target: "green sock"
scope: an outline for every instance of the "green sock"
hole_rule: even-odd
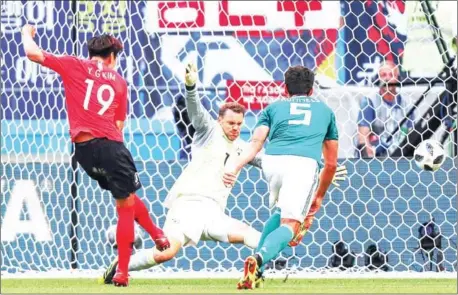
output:
[[[293,237],[293,233],[292,229],[288,226],[282,225],[267,236],[263,244],[258,253],[262,256],[262,264],[264,265],[268,262],[273,259],[287,246],[289,242]]]
[[[259,241],[258,246],[255,250],[255,253],[258,253],[265,240],[268,235],[279,227],[281,223],[280,224],[281,218],[280,209],[277,208],[267,221],[264,227]],[[262,272],[264,271],[264,267],[265,265],[264,264],[261,268],[260,266],[260,271]]]
[[[275,211],[266,222],[263,229],[257,248],[255,249],[255,253],[259,252],[259,251],[265,240],[268,235],[280,226],[281,217],[279,208],[275,210]]]

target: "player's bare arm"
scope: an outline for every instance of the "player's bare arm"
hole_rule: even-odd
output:
[[[248,164],[262,169],[262,154],[260,152],[267,137],[269,130],[268,126],[259,126],[255,131],[255,133],[257,129],[264,129],[259,131],[259,136],[263,136],[262,133],[266,132],[264,140],[256,139],[254,135],[253,138],[246,151],[251,154],[246,154],[248,158],[247,163],[243,164],[240,168],[235,167],[234,171],[240,171],[242,167]],[[339,181],[344,181],[346,178],[348,172],[345,165],[337,167],[333,177],[331,183],[338,187],[340,186]],[[232,181],[232,185],[234,184],[237,178],[237,173],[232,173],[228,170],[223,177],[224,183],[229,186]],[[253,158],[253,153],[256,155]],[[242,157],[245,155],[243,152]]]
[[[323,144],[323,154],[325,162],[324,165],[324,169],[322,169],[320,176],[319,186],[317,190],[311,207],[308,213],[304,222],[304,223],[308,231],[310,227],[316,214],[320,209],[327,190],[330,184],[332,183],[336,186],[339,186],[338,181],[344,180],[347,174],[347,171],[345,165],[337,167],[338,147],[338,140],[326,140]]]
[[[28,59],[34,62],[41,64],[44,60],[44,55],[42,51],[36,43],[33,38],[35,37],[36,33],[36,28],[31,25],[27,24],[23,26],[22,31],[22,41],[25,53]]]
[[[255,129],[250,143],[247,147],[242,153],[236,160],[233,167],[228,168],[227,172],[223,176],[223,181],[226,186],[233,186],[241,169],[247,164],[255,159],[256,155],[261,151],[269,133],[269,126],[260,126]]]
[[[338,147],[338,140],[325,140],[323,144],[324,167],[321,172],[319,184],[318,188],[315,193],[315,198],[323,198],[325,195],[328,188],[333,181],[337,169]]]
[[[262,149],[270,130],[268,126],[260,126],[254,130],[253,136],[247,149],[238,160],[236,164],[235,168],[237,172],[241,170],[243,166],[252,161],[253,161]]]
[[[262,159],[263,153],[262,151],[257,154],[256,155],[253,160],[249,161],[248,164],[249,165],[256,167],[260,169],[262,169]]]
[[[116,227],[116,241],[118,249],[117,267],[113,269],[112,280],[115,286],[128,286],[128,267],[134,239],[134,226],[135,222],[139,223],[149,234],[155,243],[158,250],[169,248],[170,244],[160,228],[155,225],[149,214],[148,210],[141,199],[137,196],[136,191],[141,188],[137,170],[133,161],[132,156],[123,143],[123,136],[121,131],[126,117],[127,97],[127,82],[115,72],[117,57],[123,47],[120,41],[111,35],[94,36],[88,42],[89,60],[67,56],[56,56],[40,49],[33,39],[37,31],[33,26],[27,25],[22,28],[24,52],[30,60],[55,71],[62,77],[65,92],[71,138],[75,148],[75,158],[80,167],[87,172],[90,177],[98,182],[101,188],[110,191],[116,200],[116,210],[118,214],[118,219]],[[109,74],[109,78],[93,75],[92,71],[94,67],[103,72]],[[105,101],[102,97],[103,90],[108,90],[110,98]],[[93,171],[106,171],[100,174]],[[117,104],[111,104],[115,99]]]

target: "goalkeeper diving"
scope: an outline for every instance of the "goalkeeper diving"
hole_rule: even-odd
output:
[[[196,85],[198,74],[195,65],[187,64],[185,77],[186,101],[187,111],[192,125],[195,129],[192,146],[192,159],[172,187],[164,203],[168,211],[163,229],[170,242],[170,247],[162,252],[155,249],[146,249],[136,252],[131,258],[129,265],[129,271],[135,271],[147,269],[170,260],[175,257],[181,248],[188,245],[196,245],[200,241],[213,241],[243,244],[252,249],[257,247],[261,237],[261,233],[250,226],[225,214],[227,200],[232,188],[224,184],[221,180],[227,165],[234,165],[233,161],[249,145],[239,137],[245,114],[244,106],[234,102],[224,104],[220,107],[218,119],[214,120],[211,116],[203,107],[197,94]],[[103,275],[103,281],[106,285],[111,283],[117,266],[116,258]],[[259,152],[248,164],[261,168],[263,152]],[[343,180],[347,172],[344,166],[334,180]]]

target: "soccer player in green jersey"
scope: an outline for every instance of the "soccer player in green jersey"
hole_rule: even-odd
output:
[[[321,100],[312,96],[315,77],[314,73],[309,69],[301,66],[296,66],[288,69],[285,75],[285,81],[288,97],[273,103],[263,110],[253,133],[250,145],[234,162],[234,166],[226,168],[226,172],[223,177],[225,185],[230,186],[234,184],[237,175],[245,164],[251,161],[262,148],[266,139],[268,139],[262,164],[263,171],[269,186],[271,199],[277,199],[277,210],[266,223],[254,255],[246,259],[244,269],[244,276],[238,284],[238,289],[251,289],[255,287],[256,275],[263,266],[273,259],[292,241],[303,233],[304,220],[313,202],[321,202],[336,172],[338,152],[338,132],[333,111]],[[319,176],[321,157],[323,153],[324,167]]]

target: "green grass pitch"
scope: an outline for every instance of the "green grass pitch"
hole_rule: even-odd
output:
[[[1,294],[10,293],[135,293],[196,293],[200,294],[205,293],[424,293],[457,293],[457,279],[451,279],[290,279],[285,282],[280,279],[266,279],[264,289],[238,291],[235,288],[237,280],[231,279],[170,279],[166,280],[158,279],[131,279],[130,286],[126,288],[119,288],[109,285],[99,285],[96,279],[1,279]]]

